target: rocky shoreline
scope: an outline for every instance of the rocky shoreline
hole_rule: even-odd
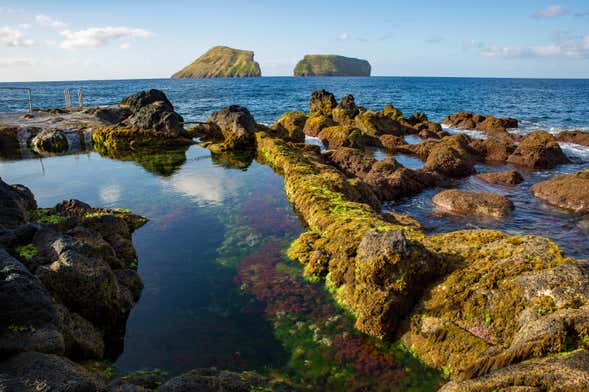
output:
[[[381,211],[381,204],[409,197],[436,186],[451,187],[454,180],[476,175],[485,181],[509,186],[522,181],[518,171],[477,174],[476,163],[486,162],[512,163],[521,171],[551,168],[569,161],[556,140],[584,142],[586,135],[578,133],[555,137],[541,130],[522,137],[509,132],[519,121],[467,113],[452,115],[444,121],[453,127],[480,130],[488,137],[474,140],[464,134],[451,135],[421,112],[407,117],[391,104],[377,112],[358,106],[351,95],[338,102],[327,90],[313,92],[307,112],[286,112],[271,127],[258,124],[246,108],[232,105],[212,114],[206,122],[184,130],[183,121],[163,93],[155,89],[125,98],[118,107],[94,109],[83,122],[96,149],[105,155],[176,148],[194,143],[193,138],[213,153],[247,162],[254,158],[270,166],[283,177],[287,196],[308,229],[289,248],[288,257],[303,264],[306,277],[323,280],[337,302],[354,316],[356,330],[378,339],[401,339],[424,363],[442,372],[448,381],[443,391],[491,391],[510,388],[571,391],[589,389],[589,262],[567,258],[555,243],[545,237],[509,235],[498,231],[480,229],[428,235],[412,217]],[[200,369],[167,381],[158,374],[133,375],[106,384],[103,378],[71,361],[106,360],[119,350],[126,318],[143,285],[135,270],[137,261],[130,234],[146,221],[128,211],[97,209],[75,200],[64,202],[50,209],[38,209],[31,193],[23,186],[0,183],[0,197],[7,206],[0,219],[5,305],[10,316],[0,338],[0,350],[9,357],[0,364],[0,373],[8,375],[0,384],[27,391],[39,376],[50,388],[60,388],[70,380],[69,390],[258,390],[294,390],[298,387],[259,376]],[[450,213],[503,219],[514,207],[508,198],[490,193],[466,192],[449,189],[434,196],[434,203]],[[586,215],[589,197],[586,171],[546,180],[531,187],[534,196],[562,208]],[[35,137],[49,133],[43,129],[25,138],[25,144],[44,151],[63,152],[63,137]],[[408,154],[424,161],[421,169],[408,169],[391,157],[377,161],[369,150],[375,147],[397,154]],[[21,149],[24,124],[2,127],[2,141],[15,137]],[[318,137],[329,150],[303,143],[306,136]],[[405,142],[408,135],[423,139],[415,145]]]

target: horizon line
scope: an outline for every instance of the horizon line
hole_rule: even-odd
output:
[[[333,78],[337,79],[342,78],[351,78],[355,79],[372,78],[427,78],[450,79],[504,79],[527,80],[589,80],[589,77],[521,77],[499,76],[437,76],[415,75],[382,75],[360,76],[311,76],[277,75],[268,75],[270,76],[248,77],[224,77],[202,78],[184,78],[158,77],[140,77],[134,78],[90,79],[54,80],[34,80],[12,81],[0,81],[0,84],[29,83],[54,83],[77,82],[121,81],[156,80],[173,80],[177,81],[196,80],[220,80],[247,79],[274,78],[312,79],[310,80],[318,79]]]

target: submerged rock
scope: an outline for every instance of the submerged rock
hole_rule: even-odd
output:
[[[172,75],[172,78],[215,78],[238,77],[257,77],[261,76],[261,72],[259,64],[254,59],[254,52],[250,51],[231,48],[224,46],[217,46],[212,48],[189,65],[178,72]]]
[[[547,132],[543,131],[535,131],[524,138],[512,155],[508,158],[507,162],[529,168],[536,169],[550,169],[565,163],[570,163],[570,161],[562,151],[555,138]]]
[[[476,176],[483,181],[493,184],[504,185],[516,185],[522,183],[524,180],[523,176],[516,170],[509,170],[501,172],[483,173]]]
[[[244,150],[255,149],[255,141],[256,123],[254,118],[250,113],[247,108],[236,105],[231,105],[220,110],[212,114],[207,121],[216,125],[221,131],[223,138],[223,145],[225,149],[232,150]]]
[[[445,190],[435,195],[432,199],[435,206],[443,210],[454,214],[463,215],[487,216],[497,218],[502,218],[510,214],[514,207],[513,203],[505,197],[500,195],[490,193],[455,190]]]
[[[298,62],[293,70],[294,76],[370,76],[371,71],[371,67],[368,61],[359,59],[335,55],[305,55],[303,59]]]
[[[12,357],[0,363],[0,390],[14,392],[50,391],[61,392],[92,392],[98,390],[95,379],[79,365],[66,358],[55,355],[32,352],[25,352]]]
[[[540,182],[532,186],[531,190],[534,196],[552,205],[579,213],[584,214],[589,213],[589,169],[581,172],[557,176],[545,181]]]
[[[254,372],[246,372],[238,373],[226,371],[221,371],[214,368],[208,369],[195,369],[172,379],[164,383],[158,390],[160,392],[187,392],[191,391],[208,392],[231,391],[270,391],[285,392],[296,391],[296,389],[282,382],[264,377]]]

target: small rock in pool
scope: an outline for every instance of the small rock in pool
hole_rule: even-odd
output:
[[[501,172],[487,173],[478,174],[476,177],[486,182],[491,184],[506,185],[516,185],[522,183],[524,180],[523,176],[516,170],[509,170]]]
[[[468,216],[472,215],[477,216],[500,218],[506,217],[514,208],[513,203],[507,198],[503,196],[491,193],[481,192],[465,191],[453,189],[443,191],[435,195],[432,199],[435,206],[442,210],[455,214]]]

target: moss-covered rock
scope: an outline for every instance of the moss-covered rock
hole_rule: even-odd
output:
[[[271,129],[275,132],[277,136],[285,140],[301,143],[304,142],[305,135],[304,130],[307,119],[307,114],[300,112],[286,112],[280,116],[280,118],[272,125]]]
[[[338,105],[333,94],[327,91],[322,89],[313,92],[309,103],[309,110],[312,115],[317,115],[330,116],[333,109]]]
[[[116,154],[119,151],[137,150],[144,148],[150,148],[154,149],[176,147],[189,145],[193,143],[192,139],[185,137],[178,137],[168,134],[155,131],[146,130],[142,130],[135,128],[129,128],[118,126],[111,126],[97,129],[92,133],[92,139],[93,145],[99,147],[104,152]]]
[[[220,129],[223,136],[223,148],[227,150],[251,150],[255,149],[255,133],[257,129],[257,123],[247,108],[236,105],[230,105],[210,115],[207,122],[215,124]]]
[[[488,183],[507,186],[512,185],[516,185],[522,183],[524,180],[523,176],[516,170],[506,170],[508,171],[486,173],[478,174],[476,177]]]
[[[362,133],[358,128],[351,126],[338,126],[340,125],[325,128],[317,135],[328,149],[336,149],[342,147],[354,147],[356,148],[364,146],[364,139]]]
[[[464,177],[474,173],[476,160],[471,151],[468,145],[470,142],[470,138],[462,133],[457,135],[445,137],[438,143],[430,144],[431,149],[427,155],[427,159],[424,164],[424,169],[442,174],[443,175],[456,178]]]
[[[589,147],[589,132],[578,130],[574,130],[572,131],[563,131],[559,133],[556,137],[557,140],[561,142],[572,143],[581,145]]]
[[[508,162],[514,164],[534,169],[548,169],[553,168],[560,164],[569,163],[570,161],[562,151],[554,136],[544,131],[535,131],[524,138],[512,155],[508,157]]]
[[[309,136],[313,137],[317,137],[318,134],[325,128],[337,125],[331,116],[320,115],[312,115],[307,118],[304,129],[304,133]]]

